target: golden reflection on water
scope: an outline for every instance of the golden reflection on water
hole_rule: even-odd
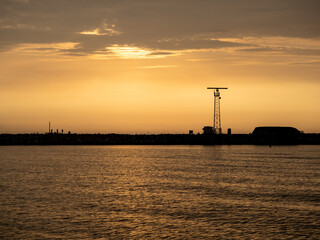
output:
[[[0,190],[1,214],[0,237],[4,239],[13,238],[28,239],[51,238],[74,239],[84,238],[119,239],[159,239],[163,238],[196,239],[228,238],[239,239],[247,238],[258,239],[317,238],[319,234],[319,172],[320,146],[267,147],[243,146],[43,146],[41,147],[0,147]]]

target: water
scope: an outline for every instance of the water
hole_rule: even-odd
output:
[[[7,147],[1,146],[0,154],[0,239],[7,239],[320,239],[320,146],[274,146],[270,148],[266,146],[15,146]]]

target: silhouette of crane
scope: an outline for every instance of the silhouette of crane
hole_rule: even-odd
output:
[[[213,129],[214,133],[219,134],[223,133],[222,132],[221,124],[220,111],[220,102],[221,96],[220,98],[220,93],[219,89],[227,89],[229,88],[221,87],[207,87],[207,89],[214,89],[214,112],[213,125]]]

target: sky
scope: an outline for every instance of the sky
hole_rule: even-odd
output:
[[[213,92],[206,87],[228,87],[221,91],[221,120],[223,133],[230,127],[233,133],[251,133],[256,126],[291,126],[305,132],[320,132],[320,0],[270,0],[266,1],[246,0],[94,0],[0,0],[0,133],[47,133],[49,120],[52,128],[76,133],[128,133],[132,134],[175,133],[201,132],[203,127],[213,125]]]

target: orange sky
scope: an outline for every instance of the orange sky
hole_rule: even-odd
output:
[[[251,1],[229,1],[221,4],[217,1],[187,1],[183,6],[180,1],[121,1],[117,2],[85,1],[72,8],[71,1],[66,2],[31,1],[5,1],[1,3],[0,24],[0,73],[0,133],[46,132],[49,120],[53,129],[82,133],[187,133],[190,128],[199,133],[204,125],[212,125],[213,109],[213,95],[206,87],[210,86],[229,87],[221,92],[221,116],[223,132],[230,127],[234,133],[249,133],[257,126],[292,126],[306,132],[320,132],[320,80],[320,43],[319,18],[313,8],[319,7],[318,1],[309,1],[308,6],[302,5],[303,1],[272,1],[258,4]]]

